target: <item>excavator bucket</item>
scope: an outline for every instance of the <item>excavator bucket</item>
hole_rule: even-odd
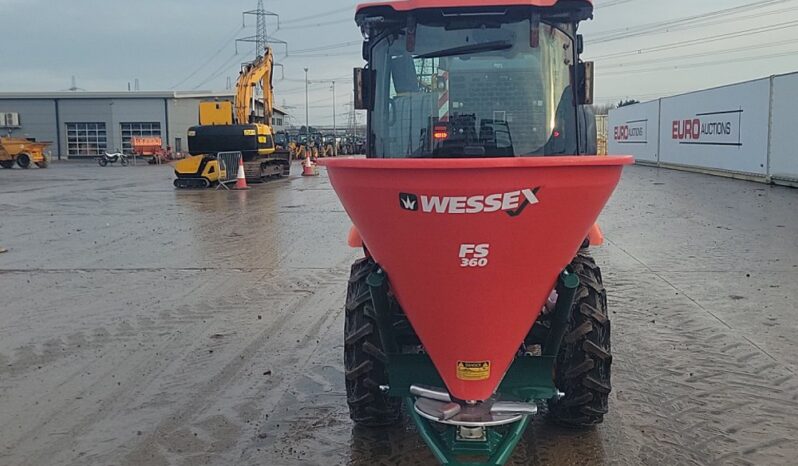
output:
[[[386,273],[390,287],[452,396],[461,400],[487,400],[495,392],[560,275],[580,248],[620,179],[623,166],[632,163],[632,157],[602,157],[584,156],[477,159],[327,159],[319,162],[327,168],[331,182],[368,251]]]

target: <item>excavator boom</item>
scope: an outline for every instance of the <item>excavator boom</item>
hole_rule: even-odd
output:
[[[235,107],[235,118],[238,124],[261,123],[271,126],[273,110],[273,90],[272,86],[273,66],[273,56],[271,48],[267,47],[263,55],[254,62],[244,67],[236,84]],[[257,116],[255,105],[255,93],[259,83],[263,90],[264,117]]]

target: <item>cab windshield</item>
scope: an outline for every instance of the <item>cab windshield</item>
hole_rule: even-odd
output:
[[[542,23],[534,29],[528,19],[464,28],[417,24],[415,38],[399,33],[386,35],[373,47],[371,65],[377,76],[374,106],[370,122],[374,141],[373,156],[386,158],[467,157],[497,157],[577,154],[576,116],[570,70],[575,56],[571,37],[558,27]]]

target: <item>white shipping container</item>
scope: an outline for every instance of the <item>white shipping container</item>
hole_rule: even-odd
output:
[[[768,167],[768,143],[770,78],[661,99],[660,122],[660,163],[670,164],[730,172],[766,176]]]
[[[633,155],[638,162],[651,163],[656,164],[659,159],[659,101],[654,101],[609,110],[608,146],[610,155]]]
[[[771,141],[770,167],[770,174],[775,179],[794,181],[798,181],[798,73],[774,77],[773,84]]]

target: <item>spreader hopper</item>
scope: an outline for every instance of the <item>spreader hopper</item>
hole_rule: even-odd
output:
[[[324,160],[332,184],[370,254],[386,275],[390,292],[394,294],[452,396],[462,400],[486,400],[493,395],[566,266],[571,262],[619,181],[623,165],[633,162],[629,157],[534,157],[486,159],[348,159]]]

